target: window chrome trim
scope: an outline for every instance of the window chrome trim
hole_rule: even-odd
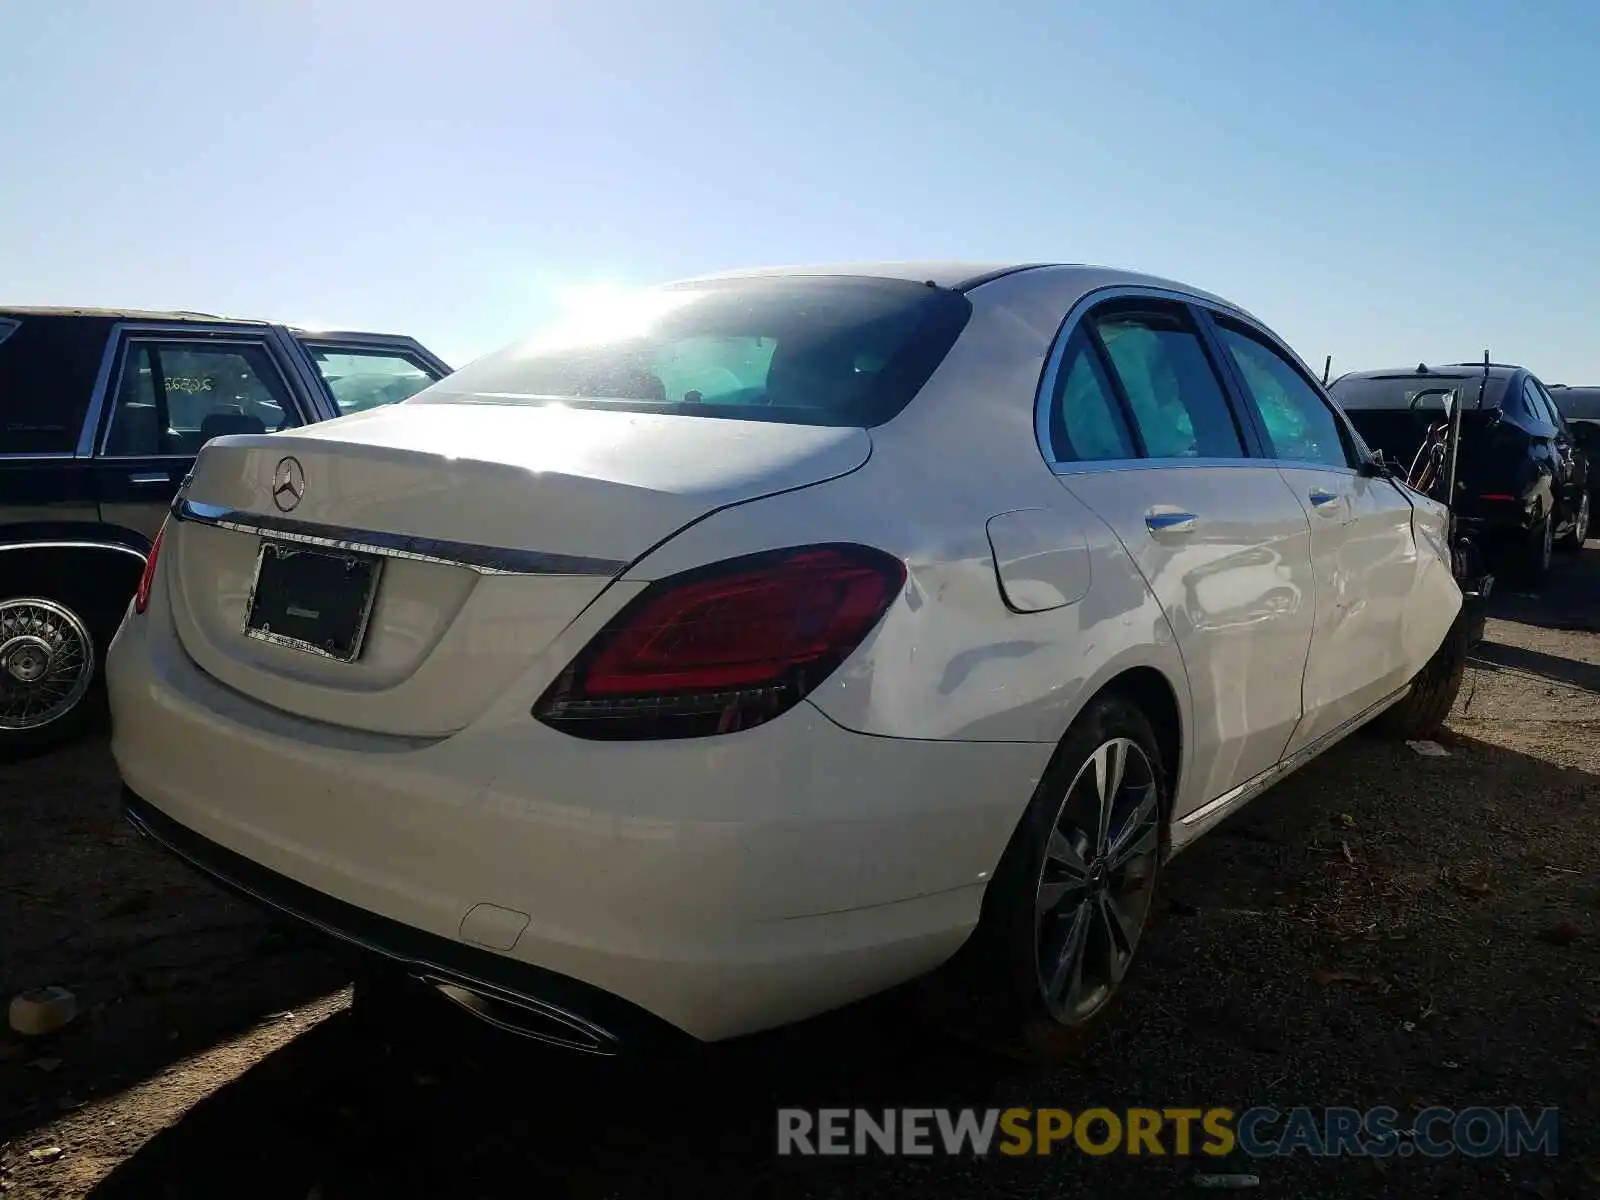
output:
[[[1257,458],[1159,457],[1145,458],[1098,460],[1088,460],[1073,462],[1049,462],[1050,469],[1058,476],[1116,471],[1162,469],[1203,468],[1254,468],[1273,467],[1277,465],[1273,460]]]
[[[264,537],[365,554],[466,568],[483,575],[570,576],[618,577],[627,566],[627,561],[492,546],[367,530],[357,530],[259,514],[182,498],[182,493],[172,508],[173,518]]]
[[[23,549],[92,549],[118,551],[137,557],[141,562],[147,561],[147,554],[137,548],[123,544],[100,541],[78,541],[59,539],[56,540],[0,543],[0,552]]]
[[[0,461],[13,462],[42,462],[75,461],[77,455],[71,451],[41,453],[37,452],[24,452],[0,453]]]

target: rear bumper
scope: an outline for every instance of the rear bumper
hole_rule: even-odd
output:
[[[807,704],[762,727],[719,738],[637,743],[589,743],[539,725],[519,699],[446,739],[402,739],[332,727],[270,708],[208,677],[182,650],[159,588],[146,615],[126,621],[110,649],[106,679],[113,713],[112,749],[135,817],[153,835],[216,877],[333,933],[445,979],[465,978],[561,1009],[613,1032],[639,1010],[698,1040],[716,1041],[800,1020],[903,983],[938,966],[959,948],[977,922],[985,885],[1052,750],[1046,745],[901,740],[846,732]]]
[[[518,1032],[573,1049],[604,1055],[681,1046],[695,1041],[660,1018],[618,997],[553,972],[425,932],[350,905],[265,868],[179,825],[124,785],[122,792],[123,815],[140,833],[228,891],[277,914],[289,916],[341,942],[384,959],[417,978],[452,985],[527,1011],[526,1027]]]

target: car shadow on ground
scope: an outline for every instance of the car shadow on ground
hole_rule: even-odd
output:
[[[1527,648],[1503,644],[1485,639],[1474,649],[1472,660],[1474,666],[1508,670],[1593,693],[1600,693],[1600,665]]]
[[[1402,746],[1359,735],[1269,793],[1170,865],[1167,912],[1118,1011],[1079,1062],[1044,1072],[1007,1063],[925,1030],[893,1002],[855,1008],[792,1029],[671,1059],[613,1064],[517,1046],[492,1057],[453,1054],[447,1042],[396,1054],[363,1035],[349,1012],[332,1016],[195,1105],[116,1168],[93,1193],[98,1199],[249,1195],[328,1199],[375,1195],[766,1196],[1176,1194],[1190,1189],[1197,1163],[1179,1158],[1067,1155],[980,1163],[970,1158],[795,1159],[776,1156],[776,1107],[946,1106],[1349,1105],[1561,1105],[1563,1147],[1600,1145],[1593,980],[1600,975],[1600,906],[1591,852],[1600,841],[1600,778],[1467,737],[1445,735],[1446,758],[1423,758]],[[1580,1194],[1594,1169],[1569,1156],[1559,1160],[1265,1160],[1241,1167],[1295,1196]],[[210,1001],[198,991],[179,1002],[197,1018]]]
[[[1590,540],[1581,552],[1557,555],[1544,585],[1538,592],[1525,591],[1514,579],[1497,580],[1488,600],[1488,616],[1546,629],[1585,632],[1600,632],[1600,541]]]
[[[254,909],[230,899],[138,837],[119,817],[115,773],[101,738],[0,767],[0,969],[6,1002],[19,991],[56,984],[73,992],[79,1015],[60,1032],[24,1043],[0,1031],[0,1143],[163,1071],[170,1065],[255,1027],[270,1013],[295,1009],[342,986],[338,962],[324,952],[308,950],[301,932],[275,926]]]

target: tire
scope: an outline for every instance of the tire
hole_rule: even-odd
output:
[[[944,1027],[1008,1056],[1034,1063],[1050,1063],[1078,1055],[1109,1011],[1150,930],[1167,839],[1168,783],[1158,744],[1147,717],[1128,701],[1114,695],[1095,699],[1063,738],[1010,841],[986,893],[978,928],[938,987]],[[1123,770],[1105,821],[1102,779],[1120,755]]]
[[[1583,495],[1572,528],[1556,545],[1562,553],[1575,554],[1581,551],[1589,535],[1591,504],[1590,494],[1586,491]]]
[[[1436,734],[1449,715],[1461,687],[1470,650],[1470,629],[1463,613],[1453,623],[1444,641],[1429,661],[1412,681],[1412,690],[1406,697],[1380,714],[1373,722],[1373,730],[1385,736],[1407,740],[1424,740]]]
[[[1549,572],[1553,555],[1553,514],[1547,513],[1543,521],[1523,534],[1509,546],[1508,574],[1520,585],[1534,591],[1540,590],[1544,584]]]
[[[104,709],[102,690],[103,648],[76,606],[45,596],[25,595],[0,598],[0,758],[14,758],[51,749],[76,739]]]

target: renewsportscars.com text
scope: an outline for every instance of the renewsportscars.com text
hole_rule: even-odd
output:
[[[778,1109],[777,1151],[781,1155],[1039,1155],[1062,1154],[1220,1157],[1237,1152],[1254,1157],[1286,1156],[1472,1156],[1556,1155],[1560,1113],[1554,1108],[1526,1111],[1518,1107],[1426,1108],[1407,1116],[1395,1108],[1297,1107],[1285,1110],[1262,1106],[1241,1110],[1223,1107],[1041,1109]]]

